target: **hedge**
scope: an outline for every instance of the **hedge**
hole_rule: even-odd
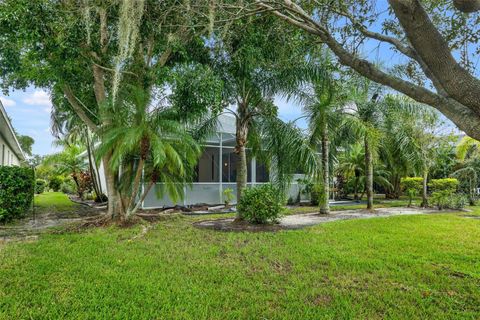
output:
[[[34,173],[31,168],[21,167],[15,167],[0,166],[0,220],[1,222],[20,217],[27,212],[31,205],[33,198],[35,182],[34,177]]]

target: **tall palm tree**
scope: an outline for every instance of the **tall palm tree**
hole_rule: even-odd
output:
[[[326,214],[330,213],[329,201],[330,187],[330,150],[332,149],[331,142],[333,140],[333,149],[334,153],[339,141],[334,141],[339,135],[339,131],[343,116],[342,111],[343,103],[347,101],[347,97],[333,77],[333,74],[329,72],[321,79],[313,83],[312,90],[312,94],[303,99],[306,103],[304,111],[308,119],[310,134],[310,141],[315,146],[320,146],[321,150],[322,188],[322,194],[319,201],[321,214]]]
[[[264,137],[269,124],[274,123],[265,120],[277,118],[277,108],[273,103],[275,96],[280,95],[287,97],[294,95],[299,89],[303,83],[310,79],[320,77],[321,73],[321,67],[306,63],[299,65],[293,55],[306,62],[307,52],[300,48],[285,32],[275,32],[275,28],[279,26],[277,21],[267,16],[262,16],[235,22],[229,26],[228,33],[216,41],[212,49],[215,58],[213,65],[219,77],[223,80],[226,105],[225,111],[233,115],[236,121],[236,141],[235,152],[238,156],[237,169],[237,202],[241,199],[242,193],[247,184],[247,159],[246,150],[251,136],[255,135],[256,128],[262,128]],[[241,215],[236,218],[242,219]]]
[[[118,182],[122,208],[122,214],[121,219],[127,219],[136,213],[148,193],[156,182],[162,182],[166,193],[175,200],[183,196],[182,192],[184,184],[192,180],[194,166],[200,154],[200,147],[188,131],[186,126],[179,121],[180,115],[175,109],[164,107],[152,107],[150,94],[143,89],[132,88],[126,92],[124,97],[119,96],[110,110],[106,110],[105,116],[111,117],[110,124],[102,130],[102,143],[97,150],[97,157],[101,157],[110,152],[112,156],[109,164],[112,169],[122,171]],[[148,183],[147,187],[140,192],[142,174]]]

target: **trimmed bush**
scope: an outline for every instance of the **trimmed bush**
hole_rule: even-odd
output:
[[[64,179],[60,176],[53,176],[49,181],[48,185],[50,189],[51,189],[55,192],[57,192],[60,190],[63,180]]]
[[[284,209],[284,200],[279,190],[270,184],[263,185],[251,188],[246,188],[243,192],[242,197],[236,208],[244,218],[251,223],[258,224],[262,224],[276,222],[281,215]]]
[[[401,184],[402,188],[409,198],[409,202],[408,206],[410,207],[413,199],[423,188],[423,178],[419,177],[408,177],[406,178],[402,178],[401,180]]]
[[[20,217],[25,214],[30,207],[33,199],[34,189],[34,174],[32,168],[20,167],[14,167],[0,166],[0,221],[6,221]]]
[[[36,179],[35,184],[35,193],[37,194],[41,194],[46,191],[45,190],[47,184],[46,180],[40,179]]]
[[[437,205],[440,210],[444,208],[452,208],[452,199],[455,195],[459,184],[458,180],[454,178],[447,178],[443,179],[433,179],[429,184],[430,189],[431,187],[432,193],[432,199]]]

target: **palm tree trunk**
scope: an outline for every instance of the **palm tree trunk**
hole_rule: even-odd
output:
[[[366,134],[364,138],[365,154],[366,179],[367,202],[367,209],[370,209],[369,210],[373,209],[373,164],[372,153],[368,139],[368,134]]]
[[[243,192],[247,185],[247,168],[246,146],[245,148],[248,132],[248,127],[241,118],[237,118],[236,139],[236,146],[235,151],[238,156],[236,184],[237,182],[237,204],[240,200]],[[239,220],[243,219],[240,212],[239,213],[237,209],[237,219]]]
[[[422,201],[421,206],[425,208],[428,207],[428,200],[427,189],[428,171],[425,167],[423,171],[422,194]]]
[[[320,198],[320,214],[330,214],[329,199],[329,166],[329,146],[328,131],[327,122],[324,116],[321,126],[322,124],[322,167],[323,173],[322,171],[323,185],[322,195]]]
[[[135,199],[137,196],[141,179],[142,174],[144,166],[144,159],[140,157],[137,168],[131,193],[130,197],[127,203],[126,210],[127,208],[127,216],[134,214],[131,209],[132,205],[135,203]]]
[[[116,219],[123,220],[124,218],[124,210],[123,212],[122,207],[121,199],[118,193],[116,186],[116,173],[111,169],[109,165],[111,157],[110,151],[102,160],[104,168],[108,200],[108,214],[112,219]]]
[[[359,200],[358,197],[358,190],[359,178],[357,177],[355,177],[354,188],[354,200]]]

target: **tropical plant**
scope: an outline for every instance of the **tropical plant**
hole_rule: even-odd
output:
[[[423,182],[423,178],[419,177],[409,177],[405,178],[401,178],[401,185],[404,190],[407,194],[409,198],[408,208],[409,207],[410,207],[412,203],[413,198],[422,190]]]
[[[227,189],[223,190],[223,199],[226,207],[230,206],[231,202],[234,200],[233,189],[229,188],[225,188]]]
[[[41,194],[45,192],[45,189],[47,185],[47,181],[43,179],[36,179],[35,184],[35,193],[37,194]]]
[[[458,179],[450,178],[445,178],[441,179],[432,179],[428,186],[432,189],[432,199],[437,205],[440,210],[446,207],[448,207],[449,203],[457,190],[459,183]]]
[[[119,93],[116,103],[111,105],[110,110],[105,112],[104,117],[110,117],[110,125],[101,130],[103,143],[98,147],[97,157],[101,158],[110,152],[111,158],[108,164],[111,170],[117,170],[122,166],[122,173],[118,182],[118,189],[122,207],[120,219],[127,219],[136,213],[145,198],[155,183],[160,182],[164,185],[160,192],[165,192],[175,201],[182,197],[184,184],[192,180],[194,166],[200,154],[200,147],[188,131],[185,125],[179,121],[182,115],[178,113],[176,109],[157,106],[152,106],[150,93],[140,88],[133,87],[123,93]],[[142,182],[146,184],[146,188],[140,192]]]

